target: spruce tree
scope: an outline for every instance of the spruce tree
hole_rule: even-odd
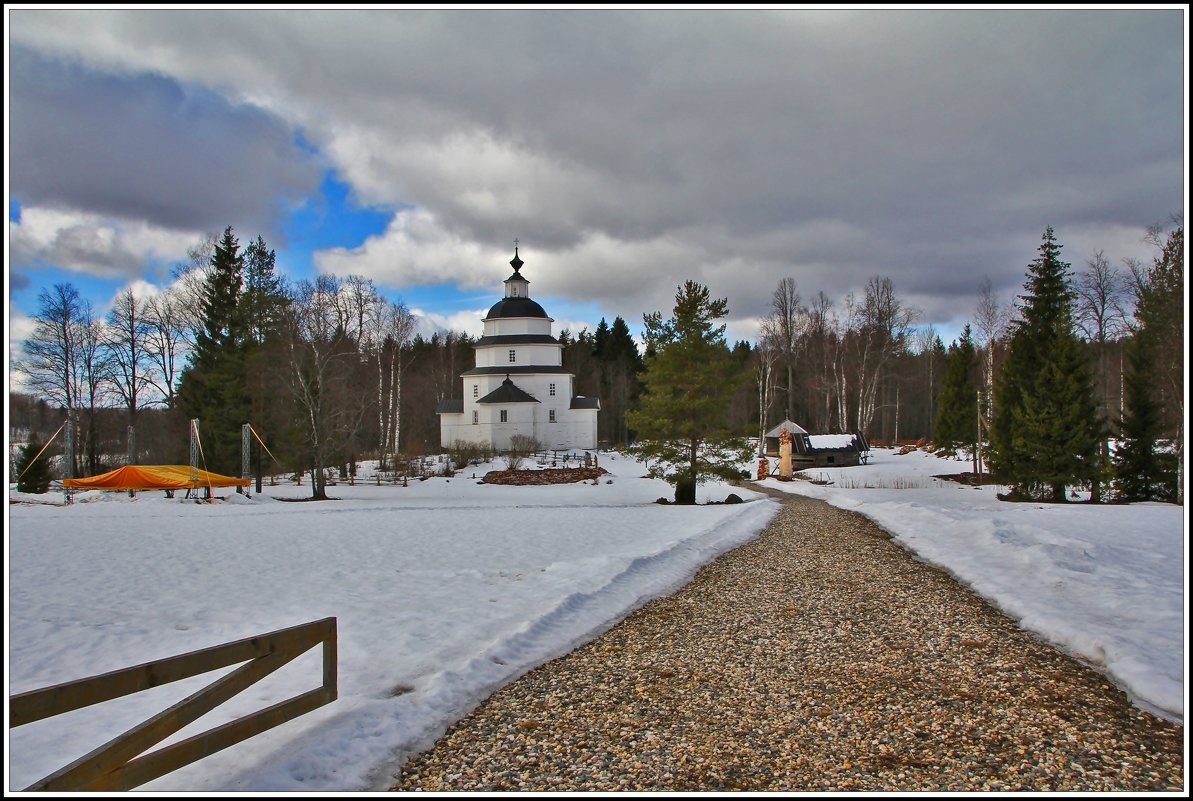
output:
[[[1130,371],[1124,379],[1126,408],[1121,428],[1121,438],[1114,457],[1115,479],[1114,485],[1116,497],[1121,501],[1134,502],[1155,500],[1176,501],[1176,460],[1173,454],[1158,452],[1157,445],[1162,433],[1161,408],[1156,396],[1155,341],[1146,329],[1137,332],[1127,346]]]
[[[1155,437],[1166,455],[1157,457],[1164,463],[1163,470],[1172,472],[1173,499],[1181,504],[1183,496],[1184,441],[1186,381],[1185,360],[1187,337],[1185,326],[1186,297],[1183,264],[1183,226],[1179,225],[1162,239],[1159,229],[1150,234],[1161,250],[1150,267],[1133,269],[1136,299],[1134,337],[1146,349],[1151,378],[1145,391],[1150,393],[1149,402],[1155,405],[1158,419]]]
[[[239,302],[246,340],[245,347],[245,368],[250,411],[242,422],[250,422],[258,431],[278,435],[287,430],[288,406],[283,382],[269,375],[279,363],[284,363],[282,336],[283,322],[287,300],[283,279],[275,272],[276,258],[275,251],[267,247],[262,237],[258,236],[243,252],[243,289]],[[254,449],[260,459],[260,447]]]
[[[17,491],[22,493],[43,494],[48,491],[52,478],[47,454],[42,454],[40,459],[36,457],[45,445],[33,437],[26,445],[19,448],[14,467],[17,477]]]
[[[689,280],[678,290],[672,319],[663,321],[658,311],[644,316],[648,346],[641,409],[627,413],[627,424],[635,430],[641,442],[631,452],[650,461],[648,474],[674,484],[676,503],[694,503],[697,485],[711,477],[734,478],[740,476],[740,464],[750,458],[752,450],[744,431],[734,430],[728,423],[729,406],[742,376],[724,339],[725,325],[714,327],[713,322],[727,313],[727,299],[711,300],[708,288]]]
[[[1068,485],[1092,483],[1100,478],[1099,440],[1104,436],[1092,384],[1092,374],[1081,353],[1073,328],[1072,305],[1074,296],[1069,283],[1070,264],[1063,262],[1051,227],[1046,228],[1037,258],[1029,265],[1019,320],[1013,323],[1009,354],[995,386],[996,415],[991,425],[990,463],[997,478],[1011,486],[1011,498],[1046,498],[1063,502]]]
[[[1030,391],[1023,395],[1019,418],[1013,433],[1014,448],[1031,457],[1020,461],[1019,482],[1030,486],[1048,489],[1052,501],[1063,501],[1066,486],[1077,483],[1092,484],[1103,479],[1099,444],[1106,434],[1093,389],[1093,374],[1076,338],[1071,336],[1059,338]]]
[[[619,315],[609,327],[602,318],[596,334],[597,350],[596,355],[599,363],[601,408],[599,414],[599,428],[605,438],[614,443],[630,442],[631,434],[626,425],[626,412],[635,406],[641,385],[638,376],[642,368],[642,357],[625,321]]]
[[[275,273],[276,255],[274,250],[268,248],[262,237],[258,236],[243,252],[243,292],[239,300],[247,338],[255,345],[261,345],[278,336],[281,328],[283,311],[286,302],[285,289],[281,277]]]
[[[934,435],[934,441],[938,448],[954,451],[959,447],[974,448],[977,440],[977,392],[972,380],[976,351],[971,337],[970,326],[966,325],[960,342],[953,343],[948,350],[946,371],[940,393]]]
[[[205,285],[201,308],[204,327],[197,335],[190,361],[182,376],[179,392],[180,407],[188,417],[199,419],[204,462],[211,471],[239,476],[241,464],[241,426],[249,419],[250,407],[246,373],[248,334],[241,301],[244,261],[237,242],[229,226],[214,249]]]

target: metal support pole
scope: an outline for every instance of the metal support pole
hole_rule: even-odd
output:
[[[246,423],[242,425],[242,453],[240,478],[245,479],[251,478],[250,456],[251,452],[251,441],[250,424]],[[243,487],[237,486],[237,494],[244,494],[245,490]]]
[[[74,478],[74,435],[73,410],[68,408],[64,434],[64,477],[68,479]],[[64,503],[70,506],[73,502],[70,488],[64,487]]]
[[[192,419],[190,422],[190,479],[194,486],[197,498],[198,494],[198,477],[199,445],[198,441],[199,431],[199,419]]]
[[[136,431],[134,425],[128,425],[127,430],[128,451],[127,462],[128,465],[135,465],[138,461],[137,457],[136,436]],[[128,491],[129,497],[135,497],[136,490],[132,489]]]

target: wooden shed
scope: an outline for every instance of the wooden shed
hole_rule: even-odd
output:
[[[810,450],[811,444],[805,442],[809,436],[807,431],[797,424],[789,420],[785,420],[765,435],[765,454],[769,457],[778,458],[780,454],[780,433],[785,430],[791,434],[793,457],[804,450]],[[801,451],[801,445],[805,446]]]
[[[785,420],[765,435],[765,453],[767,457],[775,460],[779,458],[779,436],[784,429],[792,436],[792,464],[795,471],[815,467],[833,467],[850,466],[867,463],[871,447],[862,433],[843,435],[812,435],[799,425],[789,420]]]

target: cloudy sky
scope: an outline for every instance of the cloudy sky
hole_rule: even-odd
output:
[[[243,246],[260,234],[278,253],[279,268],[294,279],[322,272],[365,275],[436,325],[478,332],[480,313],[498,298],[517,237],[532,293],[560,324],[576,328],[620,315],[639,329],[643,312],[670,311],[678,284],[693,278],[729,300],[731,338],[751,339],[780,279],[793,276],[805,300],[822,291],[840,307],[874,275],[890,277],[900,298],[923,311],[919,322],[953,334],[971,317],[983,278],[1009,303],[1049,224],[1075,268],[1100,249],[1113,263],[1152,256],[1140,239],[1146,227],[1183,211],[1186,194],[1186,8],[1138,10],[55,10],[7,6],[7,138],[9,218],[6,246],[11,338],[20,340],[42,289],[69,280],[103,311],[121,287],[167,285],[170,270],[203,235],[232,225]]]

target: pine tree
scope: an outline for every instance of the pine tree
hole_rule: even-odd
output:
[[[197,336],[194,350],[187,368],[182,375],[179,392],[180,407],[188,417],[199,419],[204,463],[214,472],[238,475],[241,467],[241,427],[249,418],[250,406],[246,375],[247,329],[240,303],[243,280],[244,258],[229,226],[214,249],[204,291],[202,310],[204,328]]]
[[[25,445],[19,448],[14,467],[17,477],[17,491],[22,493],[43,494],[48,491],[52,478],[47,454],[41,454],[41,458],[36,458],[44,445],[34,437]]]
[[[1054,501],[1063,501],[1068,484],[1093,484],[1101,475],[1098,443],[1105,434],[1097,409],[1091,374],[1074,335],[1072,311],[1073,295],[1069,282],[1070,265],[1060,259],[1061,246],[1055,242],[1053,228],[1047,227],[1037,257],[1029,266],[1020,320],[1013,323],[1009,354],[995,387],[995,407],[998,412],[991,426],[990,464],[1000,480],[1011,485],[1010,498],[1050,497]]]
[[[966,325],[960,341],[952,344],[948,350],[946,372],[943,380],[938,402],[938,411],[934,432],[934,442],[938,448],[954,451],[960,447],[974,448],[977,440],[977,391],[972,381],[976,352],[971,336],[970,326]]]
[[[697,484],[711,477],[733,478],[740,476],[740,463],[750,458],[752,450],[743,431],[734,430],[728,423],[728,412],[742,374],[724,339],[725,325],[713,327],[713,321],[726,315],[727,299],[711,300],[708,289],[690,280],[678,289],[672,319],[663,322],[659,311],[644,315],[648,345],[641,409],[627,413],[627,422],[642,440],[632,453],[651,462],[648,472],[652,477],[663,478],[674,485],[677,503],[694,503]]]

